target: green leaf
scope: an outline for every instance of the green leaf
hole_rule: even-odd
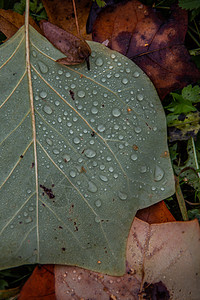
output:
[[[179,114],[183,113],[185,114],[192,111],[196,111],[197,110],[192,104],[189,100],[184,99],[183,96],[176,93],[170,93],[172,96],[174,100],[174,101],[167,106],[165,108],[170,111],[174,114]]]
[[[182,97],[186,100],[188,100],[194,103],[196,103],[200,102],[200,88],[197,84],[196,86],[192,87],[192,85],[188,85],[187,87],[183,88],[182,93]]]
[[[76,265],[93,270],[119,276],[125,272],[125,257],[127,236],[136,211],[140,208],[146,207],[174,194],[174,179],[167,146],[166,119],[162,106],[153,85],[146,75],[128,58],[97,43],[90,42],[92,53],[90,61],[91,68],[89,72],[85,63],[77,66],[62,66],[55,62],[64,55],[56,49],[42,36],[30,26],[30,61],[28,56],[29,50],[26,44],[25,28],[23,26],[14,37],[0,47],[0,89],[1,93],[0,116],[1,124],[0,197],[1,201],[0,220],[0,265],[1,269],[24,264],[45,263]]]
[[[179,6],[184,9],[188,10],[197,9],[200,7],[200,3],[199,0],[179,0]]]

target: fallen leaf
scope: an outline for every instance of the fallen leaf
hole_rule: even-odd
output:
[[[47,13],[49,22],[60,27],[65,30],[70,32],[75,35],[78,35],[77,31],[72,0],[42,0],[42,2],[44,6]],[[76,1],[77,14],[78,18],[78,22],[81,36],[85,39],[90,40],[92,39],[90,33],[90,35],[86,33],[86,24],[91,4],[91,0],[82,0],[80,1]]]
[[[40,265],[42,266],[37,266],[34,270],[32,274],[23,287],[18,298],[18,300],[34,300],[39,299],[54,300],[56,299],[55,294],[55,289],[54,270],[54,266],[52,265]]]
[[[112,6],[106,7],[99,15],[93,27],[93,40],[102,43],[106,40],[109,40],[108,47],[118,51],[134,61],[147,74],[154,84],[162,100],[171,90],[179,89],[193,82],[197,81],[200,77],[200,72],[190,60],[190,56],[184,45],[184,41],[187,28],[187,12],[181,9],[177,6],[174,6],[171,11],[171,17],[167,20],[161,19],[159,15],[152,9],[142,4],[138,0],[134,0]]]
[[[12,10],[8,10],[0,9],[0,31],[2,31],[8,39],[12,37],[18,30],[20,27],[24,25],[24,16]],[[30,18],[30,25],[32,25],[37,31],[41,33],[41,31],[39,27],[31,17]]]
[[[196,220],[185,222],[176,222],[150,225],[147,223],[135,218],[130,231],[127,246],[127,262],[126,275],[119,277],[115,277],[93,272],[75,267],[55,266],[55,292],[58,300],[79,299],[81,298],[86,299],[104,300],[115,299],[125,300],[152,299],[195,300],[199,300],[200,268],[200,258],[199,254],[200,244],[200,231],[198,221]],[[152,290],[155,298],[153,299]]]
[[[91,70],[88,71],[85,64],[67,67],[57,64],[56,60],[65,56],[30,26],[29,39],[30,52],[25,43],[25,29],[23,26],[14,37],[0,47],[1,63],[1,142],[1,216],[1,248],[0,257],[1,268],[36,263],[52,263],[76,265],[101,272],[106,272],[113,275],[125,273],[125,254],[127,237],[132,221],[137,210],[160,201],[174,193],[174,179],[170,159],[162,154],[168,151],[167,143],[166,120],[162,106],[154,88],[148,77],[130,60],[98,43],[90,42],[93,53],[91,57]],[[27,66],[29,66],[33,74],[27,77]],[[33,106],[36,120],[31,119]],[[30,53],[30,61],[24,60]],[[37,149],[34,157],[34,143]],[[33,135],[33,128],[37,136]]]
[[[59,50],[64,54],[67,56],[65,57],[57,60],[58,63],[65,65],[74,65],[79,64],[85,61],[86,61],[88,69],[90,71],[89,57],[91,54],[91,50],[87,42],[80,37],[74,35],[51,23],[47,21],[41,21],[40,26],[42,30],[45,37]]]
[[[168,222],[172,221],[171,222],[175,221],[175,219],[172,215],[171,213],[166,206],[163,200],[149,207],[142,209],[137,212],[136,217],[148,223],[148,224],[161,223]]]

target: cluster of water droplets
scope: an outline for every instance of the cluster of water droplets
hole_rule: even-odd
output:
[[[114,52],[106,56],[92,51],[91,62],[92,78],[90,72],[85,69],[84,64],[73,68],[52,67],[43,60],[40,54],[33,50],[32,55],[34,68],[39,71],[32,70],[35,103],[38,140],[48,155],[42,155],[42,165],[49,169],[51,164],[49,157],[66,176],[71,184],[79,190],[81,194],[91,202],[97,208],[101,207],[103,199],[107,193],[112,187],[114,196],[120,200],[125,201],[131,198],[128,182],[133,183],[136,175],[139,183],[149,176],[156,185],[151,187],[151,192],[157,192],[157,185],[164,177],[164,172],[160,164],[160,160],[153,158],[155,162],[142,163],[143,159],[143,152],[147,152],[143,145],[148,145],[148,141],[159,134],[156,124],[158,116],[153,98],[147,101],[148,95],[145,91],[143,84],[140,80],[141,72],[138,68],[132,69],[126,59],[119,59]],[[42,75],[43,81],[38,77],[37,71]],[[95,81],[95,85],[90,83]]]

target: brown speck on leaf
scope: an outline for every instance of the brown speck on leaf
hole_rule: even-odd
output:
[[[23,155],[20,155],[20,158],[23,158]]]
[[[31,167],[32,169],[35,165],[35,163],[33,161]]]
[[[96,132],[92,131],[91,136],[94,137],[95,133]]]
[[[80,173],[86,173],[86,169],[82,166],[80,170]]]
[[[170,152],[166,151],[160,155],[162,156],[160,157],[167,158],[169,157],[169,153]]]
[[[138,151],[138,146],[137,145],[133,145],[133,150]]]
[[[101,264],[101,261],[99,260],[96,262],[99,264]]]
[[[70,95],[73,101],[74,100],[75,100],[74,96],[74,92],[71,90],[69,90]]]
[[[67,249],[63,247],[62,250],[63,252]]]
[[[50,199],[56,198],[55,197],[55,196],[52,191],[52,190],[48,188],[43,185],[40,184],[40,188],[42,188],[44,192],[49,198]]]
[[[132,110],[132,109],[128,107],[127,110],[127,112],[131,112]]]

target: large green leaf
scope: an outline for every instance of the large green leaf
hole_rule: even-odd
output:
[[[1,201],[0,220],[0,267],[4,268],[33,263],[50,263],[75,265],[110,274],[119,275],[125,271],[125,259],[126,241],[132,221],[137,210],[150,205],[171,195],[174,191],[173,173],[168,155],[165,115],[160,101],[152,84],[145,74],[131,61],[119,53],[110,50],[98,43],[89,42],[92,49],[91,70],[87,70],[86,63],[73,67],[60,66],[54,61],[64,56],[30,26],[30,62],[27,55],[29,48],[25,42],[25,28],[21,27],[17,34],[0,48],[0,74],[1,108],[0,112],[1,136],[0,197]],[[31,77],[28,71],[31,66]]]

